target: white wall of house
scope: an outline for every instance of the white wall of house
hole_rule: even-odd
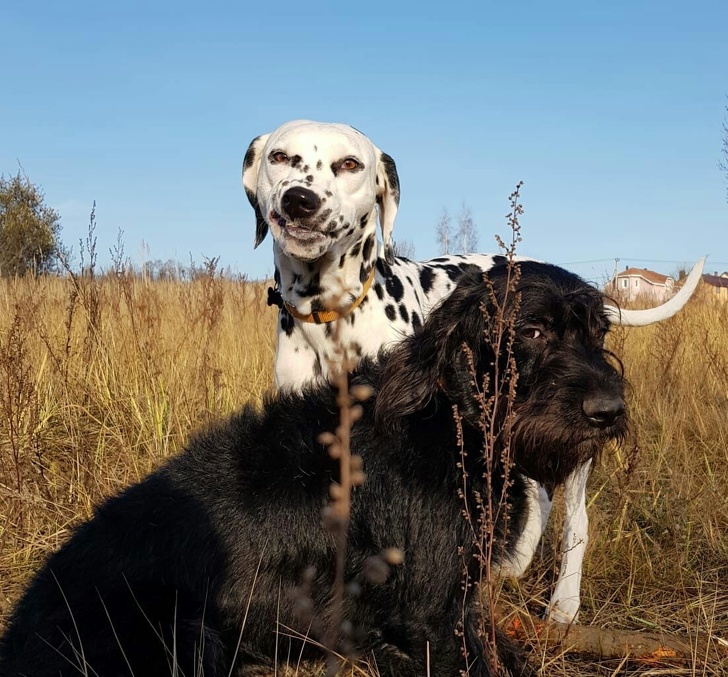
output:
[[[663,283],[657,282],[637,273],[623,274],[617,274],[610,282],[612,286],[612,293],[616,295],[619,300],[626,301],[635,301],[639,299],[660,302],[667,300],[674,294],[674,281],[671,277],[667,277]]]

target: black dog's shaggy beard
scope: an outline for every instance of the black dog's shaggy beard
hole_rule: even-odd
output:
[[[626,432],[615,434],[605,431],[585,436],[582,431],[572,430],[564,430],[562,422],[555,418],[550,420],[546,417],[537,421],[529,418],[526,412],[521,412],[515,417],[511,442],[511,450],[517,460],[518,469],[532,479],[547,487],[559,486],[580,466],[588,461],[597,459],[608,441],[620,441]]]
[[[581,404],[585,393],[599,387],[598,383],[584,383],[588,379],[583,370],[566,369],[557,374],[549,374],[549,367],[544,367],[544,381],[528,388],[528,399],[515,405],[511,427],[511,452],[519,470],[529,477],[546,486],[560,485],[580,466],[591,460],[596,460],[608,442],[622,442],[627,434],[627,418],[624,414],[617,417],[613,422],[600,427],[590,424],[583,412]],[[610,390],[620,393],[622,388],[621,380],[612,372]],[[560,383],[559,388],[554,388],[553,383]]]

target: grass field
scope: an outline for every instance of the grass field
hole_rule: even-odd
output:
[[[259,400],[272,382],[275,311],[265,305],[265,285],[202,275],[192,282],[156,281],[120,276],[0,280],[0,628],[23,586],[47,553],[58,547],[98,500],[137,480],[180,448],[191,431],[207,420],[227,414],[249,400]],[[632,436],[620,449],[607,449],[589,484],[591,542],[585,563],[581,623],[640,631],[664,631],[688,637],[728,638],[728,306],[697,298],[678,316],[656,327],[613,331],[609,345],[623,360],[629,382]],[[728,662],[698,656],[673,666],[564,655],[536,646],[530,656],[549,675],[727,675]],[[560,523],[556,519],[527,578],[505,586],[504,597],[536,613],[543,607],[555,570]]]

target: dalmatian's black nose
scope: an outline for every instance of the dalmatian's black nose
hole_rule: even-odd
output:
[[[625,404],[623,399],[619,396],[602,394],[603,395],[594,395],[585,397],[582,404],[582,410],[593,426],[603,428],[613,425],[625,412]]]
[[[315,214],[319,208],[321,203],[320,198],[311,190],[301,187],[292,187],[285,192],[282,197],[281,204],[283,210],[291,219],[303,219],[308,218]]]

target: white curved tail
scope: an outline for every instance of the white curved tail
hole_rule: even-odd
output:
[[[629,326],[644,326],[665,320],[674,315],[681,310],[694,293],[701,279],[703,269],[707,257],[703,257],[695,264],[681,288],[673,297],[663,304],[654,308],[639,310],[633,310],[621,309],[615,306],[604,305],[611,322],[616,325]]]

